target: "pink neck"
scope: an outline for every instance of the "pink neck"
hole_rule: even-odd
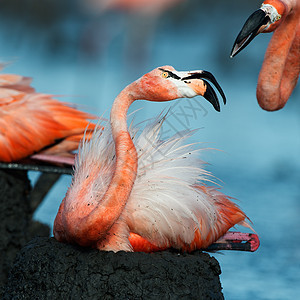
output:
[[[257,88],[257,98],[260,106],[267,110],[277,110],[283,107],[289,98],[298,80],[300,68],[300,55],[299,51],[300,47],[300,15],[299,17],[300,10],[297,1],[287,1],[289,14],[288,14],[274,33],[266,52],[264,62],[261,70],[259,76]],[[291,4],[296,6],[291,8]]]
[[[84,246],[90,245],[104,238],[112,226],[120,216],[123,210],[127,200],[130,195],[136,176],[138,163],[136,150],[127,128],[127,112],[129,107],[137,98],[132,95],[135,87],[135,82],[125,88],[114,101],[111,111],[110,119],[113,138],[115,143],[116,159],[116,164],[114,174],[107,190],[97,206],[85,217],[80,220],[80,224],[74,227],[73,235],[78,243]]]

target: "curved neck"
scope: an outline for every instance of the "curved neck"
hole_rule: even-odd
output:
[[[112,133],[114,140],[120,131],[128,131],[127,128],[127,113],[130,106],[137,98],[135,97],[135,93],[133,93],[135,89],[135,82],[134,82],[123,89],[120,93],[115,99],[111,109],[110,118]]]
[[[136,86],[135,82],[128,86],[118,95],[113,104],[111,111],[110,119],[113,139],[115,143],[116,161],[115,169],[110,183],[106,192],[93,211],[81,220],[81,223],[75,231],[75,235],[78,242],[83,245],[88,245],[105,237],[105,236],[112,226],[120,216],[129,197],[136,177],[138,163],[136,150],[127,128],[127,112],[129,107],[137,98],[132,95]]]
[[[267,50],[263,64],[259,76],[257,88],[257,98],[260,106],[267,110],[276,110],[282,108],[285,104],[290,96],[297,82],[299,76],[300,64],[299,52],[300,26],[299,14],[300,12],[299,5],[295,4],[295,6],[286,17],[274,33]]]

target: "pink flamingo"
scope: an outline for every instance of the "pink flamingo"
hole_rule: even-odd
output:
[[[259,75],[257,89],[257,97],[259,105],[264,109],[271,111],[280,109],[285,105],[297,83],[300,71],[300,0],[265,0],[260,9],[256,11],[249,17],[241,31],[238,35],[235,42],[231,54],[231,58],[248,45],[253,39],[257,35],[262,32],[274,32],[265,55],[264,61]]]
[[[185,0],[154,0],[150,1],[146,0],[85,0],[86,3],[91,6],[94,10],[98,8],[98,9],[102,11],[107,10],[122,10],[130,12],[141,13],[151,15],[157,15],[161,13],[180,2],[182,2]]]
[[[138,137],[137,130],[132,125],[127,129],[127,112],[130,105],[136,100],[141,99],[158,102],[168,101],[186,97],[190,98],[200,95],[206,98],[219,112],[220,106],[215,92],[205,79],[209,80],[214,84],[225,101],[225,96],[221,88],[211,73],[204,71],[179,72],[170,66],[164,66],[153,70],[129,85],[117,96],[111,109],[110,124],[103,130],[96,129],[90,141],[83,141],[75,161],[75,170],[71,186],[61,204],[54,223],[54,237],[59,241],[94,247],[100,250],[125,251],[143,251],[148,252],[172,248],[188,251],[207,247],[224,235],[233,225],[240,224],[249,227],[246,215],[226,196],[217,189],[200,183],[200,181],[210,181],[208,177],[209,173],[203,169],[203,162],[196,156],[201,149],[193,150],[191,145],[183,145],[184,140],[191,135],[191,131],[179,133],[166,140],[160,139],[160,130],[165,117],[160,117],[146,127]],[[258,239],[255,239],[254,247],[249,250],[254,251],[259,245]],[[230,239],[235,241],[234,234],[229,233]],[[243,239],[246,235],[240,234]]]
[[[82,112],[65,103],[60,102],[54,99],[49,95],[38,93],[30,86],[31,78],[13,74],[0,74],[0,162],[7,162],[18,161],[30,156],[36,159],[51,160],[54,162],[64,162],[70,164],[74,161],[71,156],[71,152],[77,149],[79,142],[83,136],[86,127],[89,123],[88,119],[94,119],[95,117],[87,113]],[[94,125],[90,125],[90,130],[94,129]]]

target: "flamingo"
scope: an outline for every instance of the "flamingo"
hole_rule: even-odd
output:
[[[89,119],[96,118],[90,114],[81,111],[55,99],[50,95],[35,92],[35,89],[30,86],[31,82],[31,78],[13,74],[0,74],[0,161],[5,163],[21,160],[30,156],[30,158],[51,160],[55,162],[63,162],[68,164],[72,164],[71,152],[77,149],[79,142],[83,136],[85,129],[89,123]],[[93,125],[91,125],[89,130],[93,130]]]
[[[281,109],[286,104],[298,81],[300,70],[300,0],[265,0],[260,8],[249,17],[236,39],[231,52],[231,58],[244,49],[260,32],[274,32],[265,55],[264,61],[259,75],[256,95],[260,106],[266,110],[272,111]]]
[[[123,89],[113,103],[110,115],[110,125],[104,126],[104,130],[95,130],[89,142],[83,141],[76,156],[73,180],[62,202],[54,222],[53,236],[60,242],[74,243],[107,251],[140,251],[149,252],[173,248],[185,251],[206,248],[221,237],[232,227],[237,224],[249,227],[246,214],[225,195],[216,188],[208,186],[200,181],[209,181],[209,173],[203,169],[203,162],[198,159],[199,149],[193,150],[192,144],[184,145],[184,141],[192,135],[192,131],[179,132],[167,140],[160,140],[160,130],[166,116],[160,116],[148,124],[138,136],[138,129],[131,125],[127,128],[127,110],[134,101],[140,99],[157,102],[169,101],[185,97],[190,98],[200,95],[209,101],[220,112],[220,105],[215,92],[206,79],[214,84],[221,95],[225,105],[226,99],[224,93],[213,75],[206,71],[177,72],[172,66],[162,66],[146,74]]]
[[[93,10],[98,9],[101,11],[110,10],[121,10],[136,13],[141,13],[147,15],[158,15],[171,7],[176,5],[185,0],[154,0],[150,1],[146,0],[85,0],[86,5],[90,5]]]

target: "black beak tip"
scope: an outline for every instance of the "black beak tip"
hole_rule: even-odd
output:
[[[216,93],[209,83],[207,81],[203,80],[206,86],[206,91],[203,96],[204,96],[205,99],[211,103],[216,111],[220,112],[220,104],[218,99]]]
[[[202,76],[203,74],[203,78],[207,79],[214,84],[214,85],[218,91],[221,96],[223,100],[224,106],[227,102],[225,94],[221,87],[214,76],[209,72],[207,71],[203,71]],[[207,87],[207,92],[211,95],[209,96],[214,98],[213,99],[218,103],[216,107],[214,106],[217,111],[220,111],[220,106],[216,93],[213,88],[209,85],[207,81],[204,80],[205,83]],[[207,100],[209,101],[208,98]]]
[[[223,95],[222,96],[222,97],[224,105],[226,105],[227,101],[225,94]]]
[[[231,51],[230,56],[231,59],[235,57],[240,51],[241,50],[243,49],[240,49],[239,51],[238,46],[236,43],[236,41],[233,46]]]
[[[257,35],[261,26],[266,25],[270,20],[270,19],[263,10],[259,9],[252,13],[246,21],[241,30],[237,36],[231,51],[230,57],[232,58],[235,56],[249,44]]]

